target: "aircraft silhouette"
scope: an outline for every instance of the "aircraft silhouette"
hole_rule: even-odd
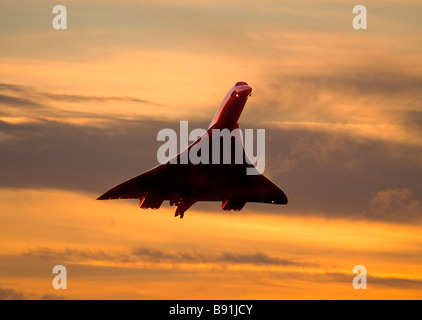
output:
[[[186,157],[195,145],[197,149],[203,144],[209,144],[208,150],[211,150],[212,139],[205,139],[204,134],[193,143],[185,150],[177,155],[174,160],[156,167],[149,171],[116,186],[100,196],[97,200],[120,199],[140,199],[140,208],[147,209],[147,208],[158,209],[162,204],[164,200],[169,200],[170,205],[176,205],[175,217],[183,218],[185,211],[198,201],[222,201],[222,210],[229,210],[240,211],[247,202],[252,202],[276,204],[287,204],[288,200],[285,194],[282,190],[261,174],[250,175],[246,174],[246,168],[255,169],[246,156],[241,140],[237,135],[229,149],[220,148],[219,156],[221,160],[228,151],[232,161],[228,164],[211,162],[214,150],[210,151],[208,163],[182,164],[181,158]],[[238,121],[246,102],[252,91],[251,87],[245,82],[237,82],[226,95],[216,113],[206,133],[208,137],[212,137],[213,129],[227,129],[231,131],[239,128]],[[236,148],[240,148],[244,160],[241,164],[235,163],[234,159]]]

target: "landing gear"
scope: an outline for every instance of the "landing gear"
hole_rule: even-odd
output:
[[[189,209],[194,203],[195,202],[189,202],[179,201],[177,204],[176,210],[175,213],[175,217],[180,216],[181,220],[184,216],[185,211]]]
[[[175,217],[180,216],[180,218],[181,220],[184,216],[184,212],[187,210],[185,209],[181,206],[179,205],[176,209],[175,213]]]

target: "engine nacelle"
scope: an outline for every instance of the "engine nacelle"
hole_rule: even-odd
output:
[[[224,211],[235,210],[233,211],[238,211],[242,210],[246,202],[245,200],[237,199],[227,199],[222,202],[222,208]]]
[[[147,193],[148,194],[146,194],[140,198],[140,202],[139,204],[140,208],[145,209],[151,208],[152,209],[158,209],[162,205],[163,201],[162,199],[155,198]]]

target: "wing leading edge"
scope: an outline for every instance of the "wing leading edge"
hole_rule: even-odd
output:
[[[164,201],[168,200],[171,205],[177,205],[176,216],[180,215],[182,218],[184,213],[190,206],[199,201],[221,201],[223,210],[234,210],[239,212],[247,202],[278,204],[287,204],[288,200],[284,192],[263,175],[245,175],[245,165],[210,165],[200,164],[196,165],[170,164],[164,164],[134,178],[120,184],[111,189],[98,198],[98,200],[121,199],[140,199],[140,207],[144,209],[150,208],[158,209]]]

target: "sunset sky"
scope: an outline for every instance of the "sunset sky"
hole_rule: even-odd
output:
[[[419,0],[353,2],[344,0],[239,1],[205,0],[166,1],[162,0],[52,1],[0,1],[0,299],[416,299],[422,299],[422,4]],[[184,219],[174,218],[174,209],[166,201],[158,211],[139,209],[137,200],[95,201],[106,190],[157,165],[157,133],[164,128],[178,129],[179,121],[188,120],[190,128],[207,128],[222,98],[237,81],[245,81],[254,89],[239,122],[241,128],[266,128],[266,176],[285,191],[290,201],[287,206],[248,203],[241,212],[223,212],[220,203],[198,203],[186,212]],[[368,12],[368,30],[353,30],[353,5],[364,4]],[[355,265],[365,265],[368,273],[368,290],[355,290],[352,285]],[[54,5],[66,5],[68,30],[55,30],[52,26]],[[54,265],[66,265],[68,290],[55,290],[52,285]]]

